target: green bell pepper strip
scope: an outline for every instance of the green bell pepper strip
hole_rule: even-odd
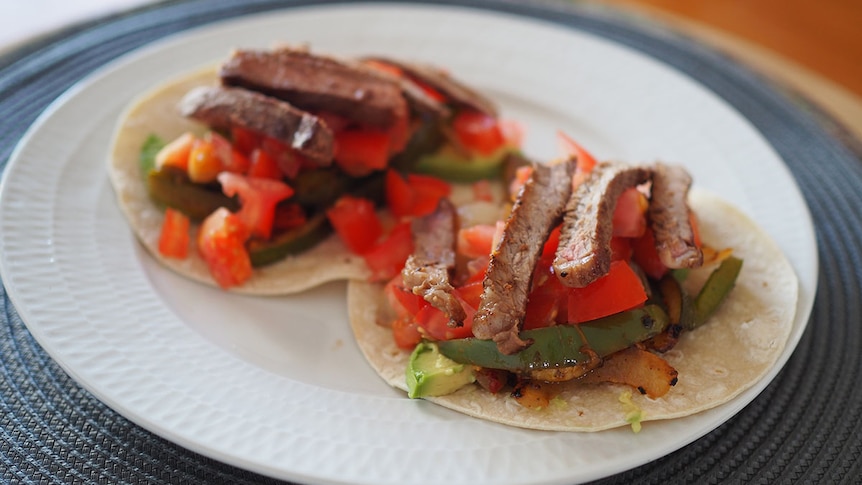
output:
[[[694,300],[694,308],[695,318],[690,326],[685,326],[688,331],[704,323],[710,318],[726,298],[735,285],[737,279],[742,267],[743,261],[738,258],[731,256],[722,261],[718,268],[712,272]]]
[[[522,351],[511,355],[502,354],[494,341],[473,338],[457,339],[437,342],[438,348],[443,355],[457,362],[475,365],[486,368],[501,369],[519,373],[551,368],[573,366],[590,361],[590,350],[601,358],[659,334],[668,323],[668,316],[659,305],[648,305],[641,308],[635,309],[577,325],[559,325],[520,332],[520,338],[533,342]]]
[[[192,220],[199,221],[204,219],[220,207],[225,207],[234,212],[239,209],[239,201],[234,197],[226,197],[216,185],[214,189],[204,185],[193,183],[182,169],[170,167],[164,167],[158,170],[152,170],[148,173],[146,181],[150,197],[156,202],[175,209],[185,214]]]
[[[276,235],[269,241],[251,240],[248,245],[249,255],[253,267],[258,267],[282,260],[287,256],[301,253],[313,247],[330,235],[333,231],[324,213],[319,213],[310,218],[303,226]]]

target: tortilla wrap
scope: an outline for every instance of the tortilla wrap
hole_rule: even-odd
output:
[[[171,270],[202,283],[217,286],[202,258],[192,248],[187,259],[166,258],[158,252],[158,241],[164,216],[163,209],[153,202],[148,194],[144,176],[139,167],[139,155],[145,140],[151,135],[156,135],[168,142],[188,131],[201,135],[207,130],[207,126],[181,116],[177,107],[183,96],[194,87],[218,84],[215,68],[208,68],[162,85],[133,102],[121,117],[115,133],[109,160],[109,174],[121,209],[139,240],[154,257]],[[270,295],[296,293],[333,280],[357,278],[366,280],[370,273],[362,258],[350,253],[337,236],[333,235],[315,247],[301,254],[255,269],[252,277],[242,285],[229,289],[234,292],[259,295]]]
[[[626,416],[632,409],[619,401],[624,392],[631,392],[631,402],[642,414],[641,422],[687,416],[725,403],[752,386],[768,372],[784,349],[792,329],[798,295],[798,281],[791,265],[771,238],[743,213],[716,196],[696,190],[691,192],[690,203],[698,218],[703,241],[717,249],[732,247],[735,255],[745,260],[735,288],[713,317],[698,329],[683,333],[677,345],[662,356],[679,371],[678,382],[663,398],[651,399],[625,385],[564,383],[562,394],[543,410],[532,410],[521,406],[505,392],[494,395],[475,384],[464,387],[450,395],[425,398],[440,405],[478,418],[524,428],[565,431],[595,431],[627,425]],[[396,346],[390,330],[376,322],[379,305],[384,304],[382,286],[353,280],[347,289],[350,321],[359,346],[369,363],[388,384],[406,391],[405,372],[410,353]],[[685,285],[691,294],[700,288],[714,266],[691,271]]]

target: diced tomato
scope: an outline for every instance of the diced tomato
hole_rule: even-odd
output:
[[[204,138],[211,143],[216,157],[221,163],[221,169],[236,173],[245,174],[248,170],[250,163],[248,158],[239,150],[233,146],[229,140],[215,132],[211,131],[206,134]]]
[[[657,252],[654,234],[651,228],[647,227],[642,237],[631,240],[633,253],[632,256],[633,261],[639,265],[649,277],[658,280],[669,270],[662,262]]]
[[[448,340],[462,338],[472,337],[472,326],[468,323],[472,320],[465,321],[463,325],[459,327],[451,327],[448,325],[449,319],[442,311],[428,304],[421,309],[416,315],[415,320],[419,326],[429,338],[436,340]]]
[[[412,350],[423,338],[420,332],[420,326],[411,315],[395,319],[392,323],[391,328],[396,345],[400,348],[407,350]]]
[[[494,239],[497,229],[496,225],[480,224],[458,230],[456,241],[456,252],[470,258],[483,257],[487,257],[491,254]]]
[[[542,282],[532,290],[528,298],[523,326],[524,330],[546,327],[561,321],[566,321],[567,301],[567,288],[561,283],[557,277],[545,269],[541,276]]]
[[[190,238],[189,232],[190,222],[189,218],[181,212],[171,208],[167,208],[164,215],[164,220],[161,229],[158,245],[159,253],[166,257],[172,258],[183,259],[187,258]]]
[[[208,266],[210,273],[219,285],[224,288],[240,285],[250,278],[252,274],[252,268],[249,254],[244,244],[249,237],[248,230],[239,216],[222,207],[215,211],[203,221],[198,235],[197,246],[200,254]]]
[[[388,74],[397,77],[403,77],[404,73],[402,69],[392,64],[380,60],[372,59],[363,60],[363,64],[374,69]]]
[[[245,155],[250,156],[253,150],[258,148],[262,142],[263,135],[257,133],[237,125],[233,125],[230,129],[232,144],[235,148]]]
[[[197,137],[190,132],[186,132],[163,147],[157,154],[155,158],[155,167],[158,169],[168,166],[175,167],[187,172],[189,159],[193,145]]]
[[[462,303],[462,306],[469,306],[474,311],[478,308],[482,294],[484,290],[482,280],[474,281],[467,281],[465,284],[455,289],[455,293]]]
[[[544,245],[540,259],[551,263],[554,258],[559,244],[561,230],[561,226],[559,225],[552,229]]]
[[[271,235],[275,213],[275,207],[281,201],[293,195],[293,189],[281,181],[269,179],[250,177],[229,172],[223,172],[217,176],[224,193],[228,196],[238,195],[240,200],[240,209],[237,214],[249,230],[252,236],[268,239]]]
[[[412,317],[416,315],[421,308],[427,303],[422,296],[414,294],[403,286],[403,279],[399,272],[388,282],[384,288],[384,293],[390,306],[396,313],[399,317],[408,316]]]
[[[292,179],[296,177],[302,167],[307,163],[302,155],[287,145],[273,138],[264,136],[261,141],[260,148],[268,154],[275,162],[285,177]]]
[[[573,155],[577,157],[576,174],[581,173],[585,174],[590,172],[597,163],[595,158],[585,149],[573,139],[561,131],[557,131],[558,141],[561,151],[566,155]]]
[[[252,149],[250,157],[248,172],[248,176],[262,178],[267,178],[279,180],[282,179],[283,175],[274,158],[267,152],[261,149]]]
[[[475,258],[467,262],[466,266],[468,278],[465,284],[483,281],[491,258],[488,256]]]
[[[640,306],[646,301],[647,297],[642,281],[630,266],[624,261],[612,261],[608,274],[583,288],[570,288],[568,292],[568,308],[567,318],[570,323],[578,323],[592,320],[614,314]]]
[[[405,101],[393,125],[388,131],[389,138],[390,142],[389,147],[389,157],[404,150],[409,142],[411,135],[411,128],[408,108]]]
[[[384,169],[388,163],[391,142],[389,133],[380,130],[360,129],[348,129],[343,131],[335,133],[335,161],[346,173],[356,176],[364,175],[376,170]]]
[[[368,199],[344,195],[337,200],[333,206],[326,211],[327,217],[338,235],[352,253],[361,254],[371,249],[377,242],[383,234],[383,226],[376,212],[374,203]]]
[[[413,251],[413,244],[410,222],[403,222],[398,224],[380,241],[362,255],[372,274],[370,278],[373,281],[384,281],[390,279],[400,272],[409,256]]]
[[[648,206],[648,202],[645,195],[636,188],[632,187],[627,189],[618,197],[613,217],[613,236],[636,238],[642,236],[646,228],[646,213]]]
[[[629,238],[619,237],[612,237],[610,242],[611,250],[611,260],[622,260],[627,261],[631,259],[633,252],[631,241]]]
[[[532,167],[528,165],[517,168],[514,176],[509,186],[509,194],[511,199],[515,200],[522,188],[530,178],[532,174]]]
[[[272,227],[274,232],[284,231],[294,229],[303,226],[308,221],[304,210],[299,204],[282,201],[276,205],[275,210]]]
[[[197,183],[206,183],[213,182],[223,169],[222,163],[215,153],[215,148],[211,142],[205,139],[196,139],[193,144],[189,155],[187,169],[190,181]]]
[[[469,151],[485,156],[491,155],[504,146],[506,141],[496,119],[492,116],[474,110],[463,110],[458,113],[453,120],[452,126],[458,142]]]
[[[326,126],[334,133],[342,131],[352,124],[351,120],[339,115],[329,112],[321,112],[317,114],[319,119],[323,121]]]
[[[416,174],[408,174],[406,178],[401,176],[397,171],[391,169],[387,171],[385,182],[386,186],[386,198],[389,208],[396,217],[417,216],[427,215],[435,210],[441,198],[448,196],[451,192],[451,187],[447,182],[431,176]]]

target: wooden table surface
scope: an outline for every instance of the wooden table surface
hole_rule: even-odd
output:
[[[702,40],[727,53],[780,83],[803,94],[833,116],[862,141],[862,1],[857,0],[583,0],[588,3],[612,7],[659,22],[679,32]]]

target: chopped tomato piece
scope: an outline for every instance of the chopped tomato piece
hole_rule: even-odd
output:
[[[468,150],[481,155],[487,156],[492,154],[505,145],[506,140],[496,118],[480,112],[471,110],[465,110],[458,113],[453,120],[452,126],[456,137],[459,143]]]
[[[611,315],[640,306],[646,301],[647,297],[642,281],[630,266],[624,261],[612,261],[608,274],[583,288],[568,288],[568,309],[567,318],[570,323],[580,323]]]
[[[389,208],[396,217],[417,216],[427,215],[435,210],[439,202],[440,198],[448,196],[451,192],[451,187],[447,182],[431,176],[416,174],[408,174],[406,178],[402,176],[395,171],[390,169],[386,175],[386,198]]]
[[[573,155],[577,157],[576,174],[579,173],[585,174],[590,172],[597,163],[595,158],[585,149],[573,139],[561,131],[557,131],[558,141],[562,152],[566,155]]]
[[[375,281],[384,281],[390,279],[400,272],[409,256],[413,251],[413,244],[410,222],[403,222],[395,226],[389,234],[362,255],[372,274],[370,280]]]
[[[623,260],[627,261],[631,259],[633,252],[631,241],[629,238],[619,237],[611,237],[610,247],[611,245],[611,260]]]
[[[494,238],[497,231],[496,225],[479,224],[469,227],[459,229],[456,240],[456,252],[467,257],[474,258],[483,256],[488,257],[492,252]]]
[[[427,303],[422,296],[414,294],[403,286],[403,280],[401,274],[397,273],[385,286],[384,291],[390,306],[396,313],[399,317],[408,316],[412,318]]]
[[[230,130],[232,145],[238,150],[245,155],[250,156],[253,150],[259,147],[262,141],[263,135],[257,133],[237,125],[233,125]]]
[[[558,248],[561,230],[561,225],[557,225],[550,233],[544,245],[540,259],[549,263],[553,261]]]
[[[471,319],[465,321],[461,327],[450,327],[448,323],[449,319],[442,311],[428,304],[416,314],[415,320],[419,326],[429,338],[436,340],[447,340],[471,337],[473,336],[472,332]]]
[[[215,148],[211,142],[205,139],[196,139],[193,144],[189,155],[187,169],[190,181],[197,183],[206,183],[213,182],[223,169],[222,163],[216,155]]]
[[[253,149],[250,156],[249,166],[247,174],[252,177],[267,178],[279,180],[283,178],[283,174],[275,160],[267,151],[260,149]]]
[[[532,174],[532,167],[528,165],[517,168],[514,176],[509,186],[509,194],[511,199],[515,200],[523,187],[530,178]]]
[[[158,247],[159,253],[166,257],[181,259],[187,258],[190,238],[189,233],[190,221],[188,217],[181,212],[171,208],[167,208],[164,215],[164,220],[161,229]]]
[[[222,172],[217,179],[221,183],[223,192],[228,196],[238,195],[240,200],[240,209],[237,214],[249,230],[252,236],[268,239],[271,235],[275,213],[275,207],[281,201],[293,195],[293,189],[281,181],[269,179],[250,177],[229,172]]]
[[[211,143],[216,157],[220,161],[222,170],[243,174],[247,172],[250,164],[249,159],[239,150],[232,145],[230,141],[216,132],[210,131],[205,135],[205,139]]]
[[[499,126],[505,140],[505,144],[512,147],[521,147],[526,136],[526,130],[523,124],[514,120],[498,120]]]
[[[472,188],[473,196],[476,201],[493,202],[494,198],[493,189],[491,182],[487,179],[483,179],[473,183]]]
[[[155,167],[158,169],[168,166],[175,167],[187,172],[189,159],[193,145],[197,137],[190,132],[186,132],[163,147],[157,154],[155,158]]]
[[[646,228],[646,213],[648,206],[648,202],[645,195],[636,188],[632,187],[627,189],[618,197],[613,216],[613,236],[636,238],[642,236]]]
[[[326,211],[327,217],[338,235],[352,253],[361,254],[371,249],[377,242],[383,234],[383,226],[376,213],[374,203],[368,199],[344,195],[337,200],[333,206]]]
[[[219,285],[224,288],[240,285],[250,278],[252,274],[252,268],[249,254],[244,244],[250,236],[248,230],[239,216],[222,207],[215,211],[202,222],[197,241],[197,246],[200,254],[208,266],[210,273]]]
[[[376,170],[384,169],[388,163],[391,142],[389,134],[380,130],[358,129],[349,129],[335,133],[335,162],[347,173],[356,176],[364,175]]]
[[[423,338],[420,332],[420,327],[413,317],[405,316],[394,320],[391,327],[396,345],[400,348],[407,350],[412,350]]]
[[[284,176],[290,179],[295,178],[303,166],[307,163],[302,155],[294,150],[289,146],[271,137],[263,137],[259,147],[273,158]]]
[[[524,330],[546,327],[566,320],[567,302],[567,288],[561,283],[557,277],[545,269],[541,276],[542,282],[532,290],[528,298],[523,326]]]
[[[649,277],[658,280],[669,270],[662,262],[657,252],[654,234],[651,228],[647,227],[643,234],[640,238],[632,239],[631,242],[633,252],[632,257],[633,261],[639,265]]]

